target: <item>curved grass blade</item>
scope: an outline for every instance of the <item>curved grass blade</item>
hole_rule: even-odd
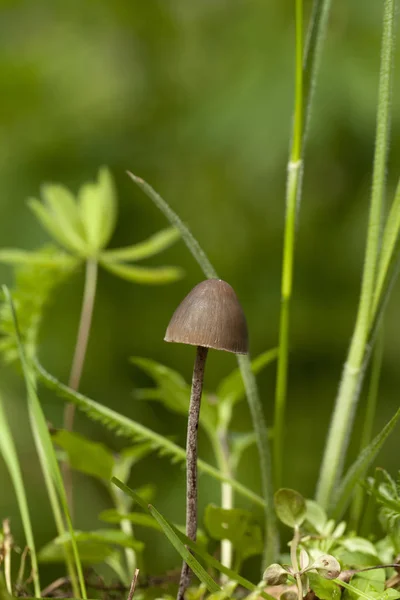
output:
[[[172,266],[158,267],[144,267],[127,264],[122,264],[115,262],[109,262],[103,258],[100,263],[106,270],[122,279],[136,283],[152,285],[159,285],[174,282],[182,278],[185,272],[181,268]]]
[[[279,552],[279,535],[273,501],[273,492],[271,461],[268,432],[263,409],[259,396],[255,377],[252,371],[249,355],[238,355],[237,359],[242,376],[257,442],[259,456],[263,497],[265,502],[265,543],[264,562],[269,564],[277,560]],[[216,271],[198,242],[189,229],[167,203],[147,182],[128,171],[129,176],[142,190],[165,216],[173,226],[179,230],[183,240],[187,247],[207,278],[219,278]]]
[[[38,451],[41,455],[42,463],[46,465],[46,469],[53,482],[59,496],[71,538],[71,544],[79,581],[81,595],[84,600],[87,598],[86,588],[80,559],[68,508],[66,495],[60,471],[45,418],[36,391],[36,383],[33,369],[26,358],[20,337],[16,312],[11,295],[7,287],[3,285],[3,290],[6,300],[9,305],[12,315],[18,346],[20,358],[26,385],[28,397],[28,406],[33,426],[33,432]]]
[[[358,457],[342,480],[334,497],[331,507],[332,516],[335,520],[339,520],[343,514],[352,496],[352,492],[355,488],[359,479],[363,476],[379,452],[385,442],[393,430],[400,418],[400,407],[392,418]]]
[[[184,533],[179,531],[173,524],[163,517],[166,522],[183,544],[187,545],[192,551],[204,560],[207,565],[214,568],[225,575],[231,580],[236,582],[246,589],[253,592],[257,590],[260,596],[267,600],[275,600],[272,596],[260,590],[257,586],[224,565],[207,552],[195,542],[189,539]],[[151,509],[155,510],[153,506],[148,505],[140,496],[118,479],[114,477],[111,481],[114,484],[133,499],[147,514],[152,514]],[[155,518],[154,513],[152,518]]]
[[[5,413],[2,397],[0,395],[0,450],[7,467],[12,480],[17,499],[27,545],[29,549],[32,568],[32,576],[35,595],[40,597],[40,584],[36,550],[34,540],[26,493],[19,462],[11,431]]]
[[[186,451],[167,438],[124,416],[109,408],[102,405],[78,392],[75,392],[60,382],[46,371],[43,366],[36,362],[35,366],[41,380],[48,388],[53,390],[62,399],[73,404],[90,418],[99,422],[109,429],[114,431],[118,434],[135,441],[148,441],[152,443],[154,450],[169,457],[175,462],[179,462],[183,464],[186,460]],[[265,507],[263,499],[259,496],[235,480],[228,478],[218,470],[202,460],[198,460],[198,466],[199,470],[220,481],[228,483],[240,494],[260,506]]]

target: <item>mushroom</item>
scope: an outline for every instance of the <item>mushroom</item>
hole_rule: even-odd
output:
[[[195,286],[178,307],[172,317],[165,334],[164,341],[193,345],[197,347],[193,373],[189,408],[186,451],[186,486],[186,534],[189,539],[196,541],[197,525],[197,434],[206,359],[209,347],[238,354],[248,354],[248,337],[246,319],[233,288],[227,283],[218,279],[208,279]],[[190,581],[190,567],[184,562],[182,569],[177,599],[182,600]]]

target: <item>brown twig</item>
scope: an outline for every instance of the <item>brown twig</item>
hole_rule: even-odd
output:
[[[127,600],[132,600],[136,587],[137,582],[139,574],[139,569],[135,569],[135,571],[132,580]]]

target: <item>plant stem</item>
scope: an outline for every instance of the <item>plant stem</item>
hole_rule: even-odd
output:
[[[126,495],[118,488],[112,485],[109,485],[108,489],[114,501],[115,508],[119,513],[124,514],[128,512],[125,501]],[[135,571],[137,567],[136,554],[132,548],[125,548],[125,555],[127,571],[129,575]],[[120,529],[127,535],[132,538],[134,537],[134,532],[132,523],[127,518],[120,521]]]
[[[212,434],[210,437],[219,470],[225,475],[231,479],[233,476],[230,461],[229,444],[228,446],[227,432],[225,427],[220,427],[217,432]],[[222,481],[221,488],[221,508],[230,510],[229,509],[233,508],[233,487],[228,483]],[[226,567],[230,569],[232,565],[232,543],[228,540],[222,540],[221,545],[221,563]],[[222,574],[221,577],[221,583],[226,583],[229,579],[226,575]]]
[[[297,552],[298,546],[300,539],[300,530],[298,526],[295,526],[294,531],[294,535],[290,547],[290,552],[291,560],[297,587],[298,593],[298,600],[303,600],[303,590],[301,576],[299,572],[299,566],[297,556]]]
[[[86,269],[84,290],[78,332],[69,380],[69,387],[76,391],[78,390],[85,360],[90,332],[95,298],[96,294],[98,263],[95,259],[88,259],[86,263]],[[68,464],[64,462],[63,469],[63,478],[71,516],[73,512],[72,481],[72,475],[71,470]],[[72,431],[74,422],[75,408],[74,404],[67,404],[64,411],[64,428],[68,431]]]
[[[368,393],[366,410],[364,420],[360,446],[360,452],[366,448],[372,439],[373,428],[378,398],[379,385],[383,358],[384,340],[383,328],[381,324],[373,354],[369,388]],[[351,523],[353,528],[357,530],[363,507],[364,491],[359,486],[355,493],[351,509]]]
[[[289,341],[289,325],[290,307],[292,292],[293,270],[297,206],[300,200],[302,173],[303,98],[303,0],[296,0],[296,68],[294,122],[293,127],[292,144],[288,166],[288,171],[286,191],[286,208],[281,291],[281,306],[279,336],[279,351],[275,400],[274,445],[274,480],[276,489],[281,487],[283,466],[284,428],[287,388]]]
[[[343,464],[354,419],[355,410],[363,378],[368,339],[371,323],[375,287],[384,194],[389,132],[390,96],[392,73],[392,60],[394,44],[394,18],[395,0],[385,0],[377,117],[376,139],[371,200],[366,250],[360,299],[355,327],[343,373],[321,467],[316,498],[318,503],[324,508],[328,506],[333,489],[342,472]]]
[[[198,428],[203,384],[205,367],[208,349],[200,346],[197,348],[192,380],[192,387],[189,408],[186,451],[186,464],[187,468],[186,477],[186,535],[191,540],[196,541],[197,531],[197,499],[198,495],[197,482]],[[182,568],[177,598],[177,600],[183,600],[184,594],[190,583],[190,569],[186,562],[184,562]]]

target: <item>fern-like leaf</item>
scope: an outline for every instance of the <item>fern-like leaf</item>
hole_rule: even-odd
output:
[[[165,437],[153,431],[125,416],[73,390],[60,382],[53,376],[46,371],[42,365],[36,361],[35,366],[40,379],[46,387],[52,390],[65,401],[73,404],[91,419],[100,423],[117,435],[123,436],[134,441],[145,441],[151,443],[154,450],[162,456],[167,456],[174,463],[184,464],[186,457],[186,453],[184,449]],[[202,460],[198,460],[198,469],[216,479],[228,483],[240,494],[259,506],[264,506],[264,500],[259,496],[238,482],[225,476],[217,469]]]
[[[77,260],[65,261],[55,260],[51,262],[51,258],[57,259],[61,253],[53,246],[46,246],[34,253],[38,258],[38,262],[32,261],[16,266],[14,271],[15,281],[12,295],[19,323],[21,338],[27,355],[32,357],[35,353],[39,329],[44,310],[50,301],[57,286],[69,276],[77,265]],[[0,351],[6,362],[10,363],[18,360],[18,347],[11,313],[8,303],[0,305]],[[39,260],[40,256],[50,260],[46,263]]]

